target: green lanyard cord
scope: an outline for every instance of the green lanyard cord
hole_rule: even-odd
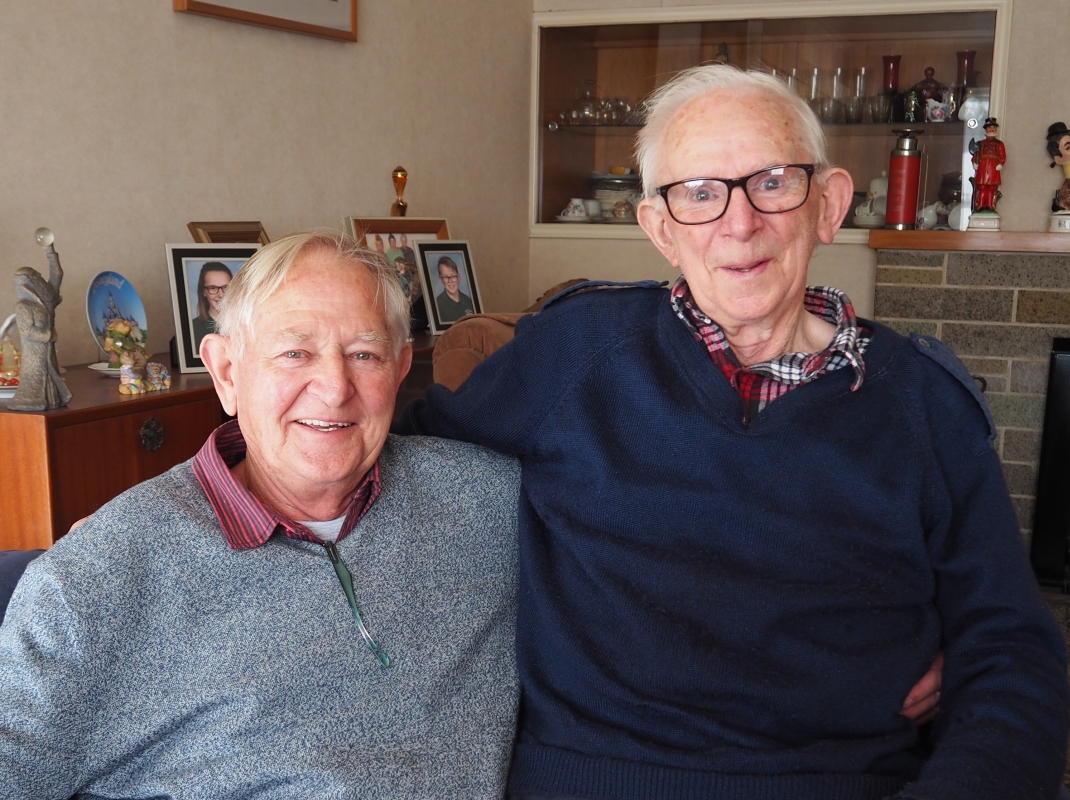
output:
[[[391,660],[370,635],[364,623],[355,598],[351,574],[339,555],[334,542],[324,540],[323,544],[328,554],[348,601],[361,636],[383,668],[390,668]]]

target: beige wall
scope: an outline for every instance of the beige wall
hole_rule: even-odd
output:
[[[386,216],[394,196],[389,173],[399,163],[410,171],[407,193],[411,216],[445,216],[455,237],[468,239],[488,310],[520,308],[527,303],[527,242],[526,207],[531,0],[360,0],[358,43],[343,43],[175,12],[165,0],[35,0],[0,5],[0,275],[26,265],[47,271],[32,231],[43,224],[52,228],[66,272],[58,318],[60,361],[68,365],[98,358],[85,316],[85,293],[92,276],[105,269],[117,270],[131,280],[146,305],[151,349],[163,353],[174,328],[164,251],[165,242],[190,243],[189,220],[260,219],[272,236],[316,226],[341,227],[345,215]],[[11,280],[0,278],[0,311],[5,317],[15,305]]]
[[[1061,181],[1061,175],[1048,168],[1044,137],[1048,124],[1060,119],[1070,123],[1070,82],[1056,78],[1052,68],[1052,55],[1065,49],[1067,6],[1066,0],[1013,0],[1007,103],[1001,118],[1002,136],[1009,154],[1004,174],[1000,207],[1004,230],[1047,231],[1051,198]],[[637,240],[622,241],[604,252],[611,253],[611,265],[598,252],[607,245],[601,240],[532,240],[529,296],[535,297],[561,275],[598,269],[604,279],[634,280],[647,277],[665,279],[665,273],[650,246]],[[810,279],[812,283],[831,283],[849,292],[860,314],[872,313],[876,257],[860,245],[835,245],[817,251],[811,264]],[[738,0],[714,0],[702,3],[683,0],[534,0],[535,11],[566,11],[738,4]],[[856,0],[829,0],[828,7],[842,7],[845,14],[858,7]]]

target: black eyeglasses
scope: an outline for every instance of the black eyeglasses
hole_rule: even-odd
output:
[[[766,168],[737,179],[715,178],[692,178],[658,187],[656,191],[664,200],[671,216],[676,222],[686,225],[700,225],[717,220],[726,213],[733,189],[739,186],[755,211],[767,214],[781,213],[797,209],[805,203],[808,197],[811,179],[816,170],[814,164],[791,164]]]

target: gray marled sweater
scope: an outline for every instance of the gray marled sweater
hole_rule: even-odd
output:
[[[357,599],[371,633],[394,661],[391,670],[383,670],[360,638],[340,584],[322,546],[276,537],[254,550],[230,550],[188,462],[123,494],[32,564],[17,589],[0,633],[0,798],[213,798],[476,798],[501,796],[512,741],[518,693],[514,659],[517,467],[514,461],[462,443],[390,437],[381,457],[383,492],[353,534],[339,544],[339,552],[353,574]]]

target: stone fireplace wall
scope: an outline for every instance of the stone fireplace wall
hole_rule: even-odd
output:
[[[1028,541],[1032,527],[1041,434],[1052,339],[1070,336],[1070,254],[954,252],[878,250],[874,318],[904,334],[912,331],[941,338],[964,362],[972,374],[983,376],[987,382],[985,396],[999,431],[997,445],[1024,538]]]

